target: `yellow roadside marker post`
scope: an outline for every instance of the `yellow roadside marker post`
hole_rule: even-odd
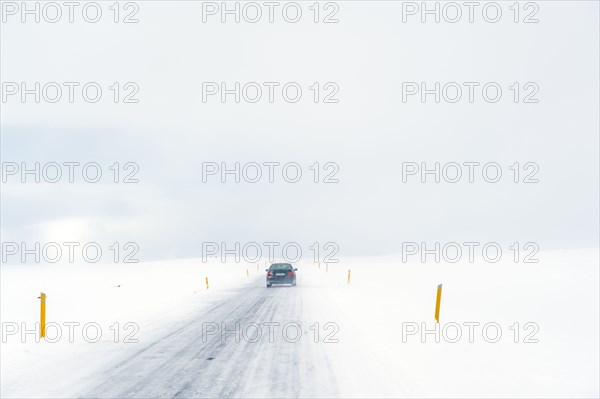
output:
[[[44,338],[46,334],[46,294],[42,292],[40,296],[40,338]]]
[[[247,277],[249,277],[249,271],[247,268],[246,271]]]
[[[347,283],[350,284],[351,274],[350,268],[348,271],[347,279]]]
[[[328,272],[328,263],[326,263],[326,272]]]
[[[257,261],[256,265],[257,267],[256,268],[258,272],[259,270],[259,264]]]
[[[205,277],[206,289],[209,289],[209,282],[208,277]]]
[[[435,319],[437,323],[439,323],[439,319],[440,307],[442,291],[442,284],[439,284],[437,288],[436,304],[435,315]]]

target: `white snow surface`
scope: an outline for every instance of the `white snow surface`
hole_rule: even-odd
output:
[[[298,287],[264,287],[265,264],[206,263],[197,259],[118,265],[2,266],[0,307],[2,324],[1,391],[2,398],[91,397],[599,397],[599,284],[598,249],[539,253],[537,264],[503,262],[491,264],[478,260],[473,263],[403,263],[396,257],[346,259],[336,264],[298,262]],[[295,342],[282,336],[282,328],[275,328],[272,343],[263,336],[259,342],[235,341],[235,335],[209,335],[202,329],[207,323],[232,329],[265,322],[298,323],[303,335]],[[35,335],[8,334],[14,324],[32,329],[39,318],[39,292],[47,293],[47,322],[61,324],[63,336],[55,343],[35,340]],[[462,325],[462,338],[455,343],[427,334],[423,343],[420,333],[403,338],[403,322],[434,329],[435,290],[441,282],[443,286],[439,327],[452,339],[456,334],[449,323]],[[498,322],[503,336],[494,344],[482,338],[482,325]],[[87,342],[82,335],[82,325],[94,322],[103,330],[99,342]],[[124,343],[126,322],[137,324],[136,343]],[[64,322],[78,322],[71,343]],[[474,328],[474,342],[469,342],[466,322],[481,323]],[[533,329],[523,327],[529,322],[539,326],[530,343],[524,342]],[[114,343],[114,323],[119,323],[119,342]],[[514,323],[519,323],[519,342],[515,343]],[[48,337],[54,338],[57,329],[48,328]]]

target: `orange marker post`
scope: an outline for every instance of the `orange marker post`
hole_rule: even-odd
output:
[[[437,290],[436,302],[435,315],[435,319],[438,324],[439,322],[439,317],[441,300],[442,290],[442,284],[439,284]]]
[[[40,296],[40,338],[44,338],[46,334],[46,294],[42,292]]]

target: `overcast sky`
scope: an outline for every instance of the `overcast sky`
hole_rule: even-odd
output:
[[[598,2],[539,2],[536,24],[514,23],[506,2],[499,23],[486,23],[477,12],[475,23],[421,23],[418,15],[402,22],[402,4],[389,2],[339,2],[338,24],[313,23],[309,3],[302,3],[303,15],[299,23],[286,23],[276,11],[274,23],[220,23],[218,15],[203,23],[201,2],[139,2],[136,24],[113,23],[108,3],[102,3],[104,16],[97,24],[86,23],[77,13],[75,23],[21,23],[18,16],[8,15],[1,27],[1,79],[3,83],[96,82],[103,88],[102,100],[93,104],[83,101],[77,89],[75,102],[21,102],[18,94],[2,102],[1,153],[3,163],[97,162],[107,177],[100,182],[21,183],[18,174],[1,185],[1,241],[134,241],[140,244],[140,260],[201,256],[201,242],[300,242],[306,250],[313,243],[337,242],[342,256],[397,254],[403,241],[461,241],[538,242],[542,250],[598,247],[599,57]],[[218,95],[202,102],[202,82],[296,82],[304,89],[301,101],[285,103],[278,86],[274,103],[220,102]],[[301,164],[303,175],[299,183],[287,183],[276,168],[275,183],[220,182],[219,176],[202,182],[202,162],[273,162]],[[474,183],[421,183],[418,175],[402,183],[402,163],[497,162],[504,173],[498,184],[487,183],[477,168]],[[480,82],[474,102],[421,102],[418,95],[403,103],[401,82]],[[110,164],[136,162],[138,184],[112,183]],[[514,183],[511,167],[516,162],[538,164],[537,184]],[[136,82],[138,103],[114,103],[109,85]],[[333,82],[339,87],[335,103],[314,103],[309,85]],[[514,103],[510,85],[536,82],[538,103]],[[314,183],[310,165],[319,161],[323,180],[327,161],[338,165],[337,183]],[[500,101],[491,104],[481,98],[481,85],[496,81],[504,90]]]

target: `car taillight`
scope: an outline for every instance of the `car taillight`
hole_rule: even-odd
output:
[[[293,270],[292,272],[291,270],[288,274],[289,276],[293,276],[294,274]]]
[[[270,272],[268,272],[268,276],[270,277],[274,275]]]

